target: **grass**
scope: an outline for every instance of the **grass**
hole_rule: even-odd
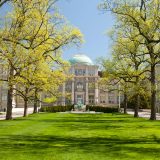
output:
[[[160,160],[160,122],[158,121],[153,122],[142,118],[135,119],[128,115],[109,114],[95,115],[81,115],[53,113],[42,113],[44,114],[31,115],[27,118],[18,118],[12,121],[0,121],[0,160],[133,160]]]

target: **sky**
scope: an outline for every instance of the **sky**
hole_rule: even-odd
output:
[[[74,47],[67,49],[64,50],[63,54],[63,58],[66,60],[70,59],[73,55],[78,54],[84,54],[88,56],[94,61],[98,58],[103,56],[109,58],[111,54],[111,41],[109,37],[106,33],[111,29],[114,24],[114,19],[109,12],[103,13],[101,12],[103,11],[98,10],[98,4],[102,2],[102,0],[59,0],[57,3],[60,13],[64,15],[71,25],[72,25],[80,29],[80,30],[84,36],[84,41],[85,41],[81,46],[80,48]],[[11,9],[7,6],[8,7],[4,6],[0,11],[0,15],[3,15],[6,11]]]
[[[63,57],[67,60],[76,54],[84,54],[88,56],[94,61],[99,57],[110,57],[111,45],[111,41],[109,37],[106,33],[111,29],[114,24],[114,20],[112,16],[109,12],[105,13],[103,13],[97,9],[98,4],[103,0],[59,0],[58,5],[59,10],[66,18],[72,25],[80,29],[84,36],[84,41],[86,42],[80,46],[82,47],[79,48],[75,47],[65,50],[64,51]]]

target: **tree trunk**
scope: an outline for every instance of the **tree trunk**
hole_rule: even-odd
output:
[[[11,83],[11,85],[9,84],[9,87],[7,95],[7,107],[6,116],[6,120],[11,120],[12,118],[12,108],[13,94],[13,87]],[[9,83],[11,82],[12,78],[14,75],[14,70],[11,66],[9,74]]]
[[[6,116],[6,120],[11,120],[12,118],[12,108],[13,94],[13,88],[11,85],[8,90],[7,99],[7,107]]]
[[[134,112],[134,117],[139,117],[139,113],[138,115],[140,104],[140,95],[138,93],[136,96],[136,104]]]
[[[139,111],[140,105],[140,101],[139,88],[139,77],[136,77],[136,81],[135,86],[136,84],[135,88],[136,86],[136,105],[134,109],[134,117],[139,117],[138,113]],[[136,68],[136,72],[138,69],[139,68]]]
[[[156,120],[156,89],[155,74],[155,65],[152,65],[151,68],[151,111],[150,120]]]
[[[38,100],[34,99],[34,108],[33,113],[37,113],[38,111],[37,101]]]
[[[22,116],[26,117],[28,112],[28,97],[27,99],[28,91],[30,89],[26,88],[25,91],[24,105],[24,115]]]
[[[33,113],[37,113],[38,112],[37,108],[38,109],[37,103],[38,97],[37,93],[38,95],[37,90],[36,88],[35,92],[34,103],[34,108]]]
[[[28,112],[28,100],[26,98],[24,101],[24,113],[23,117],[26,117]]]
[[[124,114],[127,114],[127,93],[125,91],[124,96]]]

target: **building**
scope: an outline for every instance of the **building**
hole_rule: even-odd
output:
[[[113,105],[117,105],[118,103],[118,96],[117,91],[115,91],[111,92],[102,90],[98,85],[98,81],[100,80],[101,76],[101,72],[99,72],[98,67],[98,66],[94,64],[92,60],[87,56],[82,54],[77,54],[72,57],[69,61],[71,65],[69,72],[70,75],[72,75],[72,78],[66,82],[63,86],[60,87],[60,92],[61,92],[63,96],[55,103],[50,105],[64,105],[62,106],[73,104],[95,105],[106,105],[104,106]],[[7,82],[3,82],[3,83],[0,87],[0,111],[2,111],[6,108],[7,104]],[[24,107],[24,103],[23,99],[19,96],[14,96],[13,101],[13,107]],[[7,78],[7,73],[1,66],[0,69],[0,75],[2,79],[5,75]],[[33,102],[29,101],[28,107],[29,105],[29,107],[33,106]],[[46,105],[48,106],[50,104],[45,103],[41,105]]]
[[[73,75],[73,78],[65,83],[61,89],[62,92],[64,96],[61,98],[59,100],[56,104],[57,105],[77,104],[92,105],[106,105],[104,106],[113,105],[117,105],[118,103],[118,96],[117,91],[115,91],[111,92],[102,90],[98,85],[98,81],[100,80],[100,73],[98,69],[98,66],[94,64],[92,60],[87,56],[82,54],[76,54],[70,59],[69,60],[71,67],[69,71],[69,74]]]

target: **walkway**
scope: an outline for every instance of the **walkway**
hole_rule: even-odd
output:
[[[13,108],[12,112],[13,111],[12,117],[14,118],[19,117],[23,117],[24,108]],[[33,108],[28,108],[28,114],[34,113],[33,112]],[[0,120],[4,120],[5,118],[5,113],[2,115],[0,115]]]
[[[141,117],[149,119],[150,117],[150,110],[146,109],[144,109],[139,112],[139,117]],[[134,115],[134,111],[132,110],[128,110],[127,113],[133,115]],[[156,116],[157,116],[157,120],[160,120],[160,113],[157,113]]]
[[[13,116],[12,117],[14,118],[18,117],[22,117],[23,115],[23,113],[24,109],[22,108],[13,108]],[[149,119],[150,117],[150,110],[143,109],[145,110],[141,110],[139,113],[139,117],[141,117]],[[33,108],[28,108],[28,114],[34,113],[33,112]],[[5,113],[2,115],[0,115],[0,120],[4,120],[5,118]],[[134,111],[132,110],[128,110],[127,113],[133,115],[134,115]],[[160,113],[157,113],[157,120],[160,120]]]

